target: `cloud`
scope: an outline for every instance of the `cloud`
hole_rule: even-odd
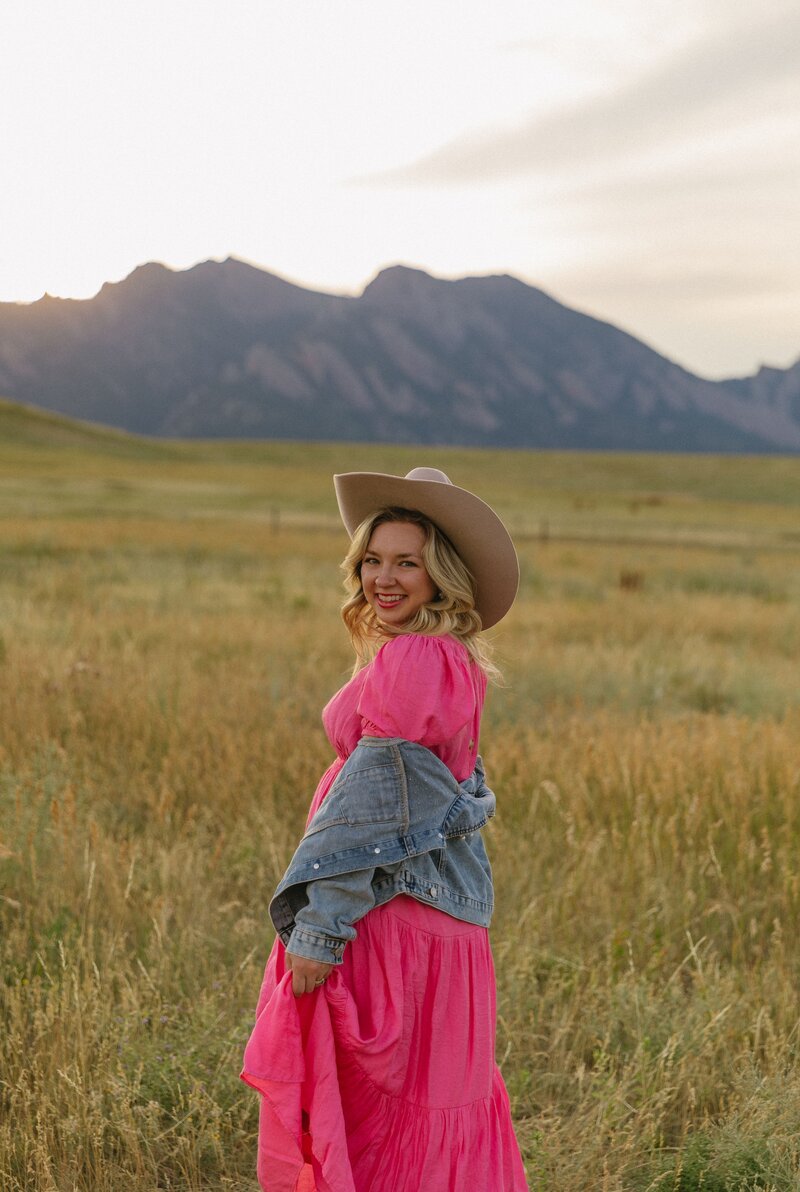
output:
[[[800,158],[800,126],[785,138],[780,152],[764,137],[760,146],[755,135],[741,153],[689,162],[667,162],[646,172],[632,170],[562,186],[550,197],[562,220],[579,234],[598,234],[620,228],[628,239],[634,239],[638,229],[657,228],[662,241],[680,239],[693,251],[692,239],[702,234],[707,255],[730,250],[730,236],[738,239],[738,258],[757,252],[763,256],[770,244],[778,246],[781,255],[798,254],[797,211],[800,204],[800,175],[795,164]],[[539,209],[542,200],[525,199],[524,206]]]
[[[459,185],[554,174],[572,174],[630,159],[653,150],[705,138],[734,124],[795,109],[800,97],[800,71],[797,48],[800,43],[800,9],[791,9],[752,25],[704,36],[662,65],[620,87],[546,115],[534,114],[512,127],[486,129],[454,140],[408,166],[358,181],[376,184]]]
[[[658,32],[670,13],[645,6],[613,35],[601,25],[579,25],[577,38],[553,34],[504,42],[494,66],[530,54],[530,80],[558,59],[565,72],[552,72],[563,98],[563,78],[575,80],[569,99],[456,138],[401,168],[358,180],[402,199],[405,187],[418,190],[410,207],[428,211],[433,199],[453,204],[452,187],[459,188],[459,208],[484,204],[471,241],[501,259],[501,246],[511,243],[507,268],[562,298],[626,328],[708,376],[747,373],[763,358],[786,364],[796,359],[800,237],[796,213],[800,206],[800,9],[794,0],[691,0],[691,35],[685,20],[667,28],[668,44]],[[532,81],[523,92],[529,98],[537,89]]]
[[[566,273],[546,279],[548,292],[571,306],[623,328],[699,375],[718,378],[751,374],[765,361],[783,368],[794,364],[800,352],[796,316],[800,294],[796,276],[777,279],[757,270],[698,262],[679,271],[651,267],[646,260],[623,256],[613,262],[613,267]]]
[[[628,302],[633,307],[643,302],[676,303],[712,306],[719,303],[729,304],[756,299],[779,299],[783,297],[796,297],[800,289],[796,276],[788,270],[778,280],[773,273],[753,268],[716,265],[711,267],[699,262],[672,271],[651,267],[636,258],[616,260],[614,270],[596,268],[571,275],[565,272],[559,279],[559,291],[562,295],[562,301],[577,304],[590,298],[594,302],[598,296],[602,297],[601,308],[608,309],[621,302]]]
[[[785,312],[796,312],[800,289],[800,241],[796,214],[800,201],[798,173],[795,164],[800,158],[800,129],[787,167],[777,152],[757,170],[748,155],[668,166],[638,178],[622,175],[563,190],[555,205],[581,253],[548,269],[547,284],[573,301],[614,317],[663,344],[669,344],[697,366],[723,374],[737,358],[742,371],[755,361],[753,343],[770,355],[796,357],[800,341]]]

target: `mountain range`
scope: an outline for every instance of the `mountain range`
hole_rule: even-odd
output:
[[[177,272],[151,262],[86,301],[45,297],[30,305],[0,303],[0,392],[2,396],[75,417],[153,436],[315,439],[540,448],[738,452],[800,452],[800,360],[789,369],[762,368],[755,376],[714,382],[696,376],[616,327],[568,307],[510,275],[443,280],[401,265],[382,270],[358,298],[311,291],[233,258]]]

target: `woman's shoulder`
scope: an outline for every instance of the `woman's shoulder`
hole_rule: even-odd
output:
[[[416,687],[424,685],[430,689],[438,687],[457,688],[470,686],[472,681],[473,660],[463,643],[448,635],[439,636],[408,633],[390,638],[379,650],[372,664],[374,681]]]
[[[375,657],[360,697],[358,710],[369,731],[386,736],[399,736],[432,747],[453,739],[473,716],[479,694],[476,690],[476,679],[470,668],[471,659],[465,647],[454,638],[419,634],[400,634],[385,642]]]
[[[444,660],[459,662],[468,665],[470,661],[470,655],[464,644],[452,635],[434,635],[414,633],[404,633],[392,637],[382,645],[376,657],[385,661],[416,660],[422,663],[428,662],[435,665]]]

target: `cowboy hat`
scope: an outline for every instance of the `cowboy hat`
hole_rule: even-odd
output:
[[[496,513],[474,494],[453,484],[445,473],[435,468],[420,467],[412,470],[404,477],[385,474],[357,472],[334,475],[334,486],[341,515],[350,538],[365,519],[386,507],[399,507],[419,511],[436,524],[451,542],[476,582],[476,608],[485,630],[501,620],[513,603],[519,585],[519,563],[510,535]]]

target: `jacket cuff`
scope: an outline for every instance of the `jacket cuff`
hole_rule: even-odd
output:
[[[309,930],[296,925],[285,945],[288,952],[301,957],[323,963],[337,965],[341,965],[346,941]]]

